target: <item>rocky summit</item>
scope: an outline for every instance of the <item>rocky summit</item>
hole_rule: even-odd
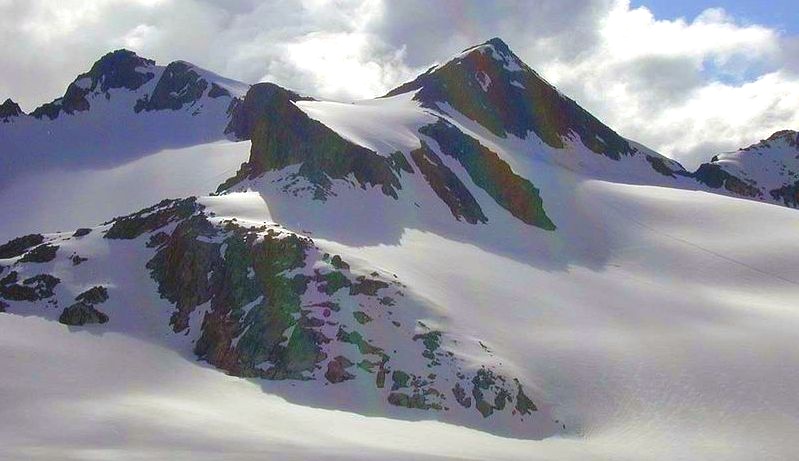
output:
[[[441,458],[526,459],[577,446],[571,459],[581,459],[586,442],[599,459],[636,459],[679,440],[673,459],[757,459],[788,446],[797,428],[789,409],[795,400],[797,271],[799,206],[799,132],[787,130],[735,152],[716,154],[695,171],[613,130],[545,80],[497,37],[469,48],[378,98],[344,103],[308,96],[271,82],[241,83],[180,59],[163,65],[124,49],[108,53],[68,84],[63,96],[26,114],[9,98],[0,107],[0,165],[5,173],[0,189],[0,352],[8,395],[21,395],[24,409],[9,413],[10,433],[35,441],[25,428],[58,420],[59,449],[82,445],[86,433],[101,433],[108,452],[84,451],[74,457],[115,455],[116,429],[148,444],[148,453],[167,458],[157,438],[207,437],[210,456],[228,458],[210,442],[234,434],[237,450],[250,458],[252,440],[267,439],[276,451],[322,439],[312,456],[353,458],[342,446],[356,441],[366,459],[416,459],[415,444],[439,444]],[[608,448],[636,434],[634,447],[621,454]],[[30,408],[52,408],[49,418],[32,419]],[[0,391],[0,408],[17,406]]]

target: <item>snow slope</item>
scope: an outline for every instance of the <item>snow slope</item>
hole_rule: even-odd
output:
[[[151,459],[169,458],[402,459],[790,460],[796,452],[799,427],[799,352],[794,346],[799,321],[798,216],[796,210],[694,190],[699,184],[677,164],[617,135],[530,74],[523,81],[544,87],[552,107],[567,107],[570,117],[557,126],[507,119],[489,129],[440,99],[419,100],[423,87],[353,104],[296,100],[276,86],[261,86],[261,103],[278,102],[278,106],[251,107],[252,167],[228,180],[219,195],[163,204],[76,236],[69,232],[45,234],[42,246],[59,245],[54,257],[33,248],[1,260],[0,294],[38,284],[32,277],[46,273],[60,278],[51,296],[39,284],[33,302],[6,299],[9,315],[0,315],[0,367],[13,372],[0,378],[8,393],[0,393],[0,453],[11,459],[64,457]],[[528,417],[497,407],[489,418],[455,401],[454,382],[467,385],[484,368],[523,388],[537,409]],[[384,365],[428,379],[450,396],[444,411],[390,402],[389,386],[381,387],[377,364],[354,361],[384,353]],[[493,41],[470,52],[479,70],[469,88],[486,93],[524,85],[502,73],[526,71]],[[107,324],[65,328],[36,318],[55,319],[93,285],[106,287],[111,298],[96,307],[110,318]],[[552,227],[523,221],[513,194],[523,191],[540,200]],[[148,166],[125,165],[131,175],[159,171],[174,155],[201,155],[206,147],[145,158]],[[289,280],[308,286],[295,300],[284,290]],[[288,165],[277,146],[286,139],[295,141]],[[496,187],[517,184],[520,177],[533,187],[512,189],[510,198]],[[197,363],[196,358],[249,379],[233,378]],[[457,69],[457,64],[432,69],[417,80],[438,83],[435,69]],[[231,149],[238,163],[242,145],[210,144],[207,149]],[[276,113],[293,117],[290,128],[272,123]],[[193,179],[181,190],[208,188]],[[470,108],[488,121],[496,113]],[[353,165],[351,154],[369,165]],[[78,351],[68,363],[64,351]],[[264,282],[251,293],[252,280]]]
[[[167,197],[181,197],[212,192],[221,180],[233,173],[247,157],[250,145],[246,142],[219,141],[175,149],[164,149],[147,156],[108,168],[92,165],[77,168],[49,167],[23,175],[13,176],[0,186],[0,206],[4,215],[14,218],[0,220],[0,240],[5,241],[26,233],[64,231],[82,226],[99,224],[116,216],[131,213]]]
[[[181,60],[162,66],[123,49],[104,56],[68,86],[64,97],[43,105],[31,113],[4,118],[0,126],[0,169],[6,173],[0,180],[1,188],[12,178],[49,169],[111,168],[169,148],[173,149],[225,140],[224,130],[229,120],[228,110],[236,99],[243,96],[250,86],[220,76]]]
[[[698,179],[721,192],[779,204],[796,208],[799,207],[799,133],[792,130],[785,130],[773,134],[767,139],[746,148],[714,156],[711,162],[702,164],[697,172]]]
[[[227,460],[270,456],[288,459],[315,456],[325,459],[372,458],[537,459],[792,459],[799,403],[795,393],[799,355],[793,347],[799,316],[794,308],[799,274],[794,264],[799,248],[791,232],[799,222],[793,210],[697,192],[589,181],[578,187],[597,234],[612,235],[597,268],[576,264],[560,271],[488,252],[475,245],[432,233],[408,229],[397,244],[360,247],[317,241],[353,261],[364,260],[398,274],[418,294],[440,309],[449,329],[478,334],[485,344],[530,380],[569,428],[566,435],[537,442],[504,439],[441,423],[399,421],[295,405],[269,394],[277,385],[258,386],[211,371],[152,344],[152,335],[166,325],[157,319],[141,331],[148,344],[113,333],[99,334],[101,326],[73,332],[32,318],[0,317],[4,388],[3,447],[9,459],[49,458],[56,449],[80,459],[111,455],[126,459],[158,459],[166,454],[193,459],[222,450]],[[234,197],[253,219],[263,218],[254,202]],[[761,226],[775,231],[768,243],[759,238]],[[48,431],[40,427],[59,427],[61,420],[70,430]]]

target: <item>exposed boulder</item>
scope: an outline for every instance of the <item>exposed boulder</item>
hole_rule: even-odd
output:
[[[82,237],[87,235],[91,233],[92,229],[88,228],[79,228],[73,233],[73,237]]]
[[[95,286],[78,295],[75,299],[77,301],[81,301],[91,305],[103,303],[109,299],[107,288],[103,286]]]
[[[356,377],[346,370],[354,365],[350,360],[342,356],[337,356],[328,363],[327,370],[324,377],[331,383],[338,383],[353,379]]]
[[[66,325],[75,326],[81,326],[89,324],[102,324],[108,322],[109,317],[105,314],[96,309],[93,305],[85,302],[77,302],[64,309],[62,313],[59,317],[59,322]]]

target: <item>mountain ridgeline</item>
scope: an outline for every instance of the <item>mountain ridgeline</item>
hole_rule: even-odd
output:
[[[94,148],[100,159],[112,156],[120,146],[134,145],[128,154],[141,156],[173,147],[173,136],[192,135],[178,141],[191,146],[225,139],[250,142],[249,156],[236,173],[219,171],[208,196],[171,199],[75,232],[32,233],[0,245],[0,312],[37,313],[72,327],[141,332],[146,327],[123,324],[146,317],[161,328],[149,339],[184,341],[189,353],[231,375],[312,385],[307,395],[324,394],[333,402],[362,400],[394,410],[423,411],[492,429],[499,418],[520,435],[547,436],[567,428],[546,411],[537,388],[523,379],[516,362],[493,352],[479,337],[481,331],[451,331],[439,305],[400,274],[391,273],[364,248],[394,251],[412,233],[450,237],[461,246],[511,257],[520,248],[536,263],[551,257],[564,274],[580,264],[577,236],[585,238],[583,222],[590,210],[575,210],[574,185],[585,179],[702,190],[799,207],[799,132],[786,130],[748,148],[717,156],[690,173],[678,163],[620,136],[540,77],[497,38],[472,48],[375,100],[348,104],[319,101],[271,83],[242,84],[179,60],[162,67],[125,49],[108,53],[68,86],[63,96],[27,114],[10,98],[0,105],[0,140],[11,163],[48,149],[70,159]],[[337,226],[351,233],[393,231],[348,246],[323,233]],[[500,302],[487,296],[485,312],[501,312]],[[283,218],[279,210],[290,209],[296,219]]]
[[[203,97],[214,99],[224,97],[230,99],[236,97],[246,85],[220,77],[184,61],[174,61],[165,67],[157,66],[154,60],[141,57],[129,50],[121,49],[106,54],[93,64],[88,71],[77,76],[75,80],[69,84],[63,96],[53,101],[39,106],[30,113],[31,117],[38,119],[57,120],[62,114],[73,115],[89,111],[95,98],[100,97],[108,101],[119,95],[130,93],[137,95],[133,110],[137,113],[142,111],[177,110],[200,105]],[[0,118],[25,115],[13,101],[7,100],[0,108]]]
[[[595,152],[615,159],[634,153],[634,148],[622,137],[594,117],[572,100],[564,96],[520,60],[501,39],[495,38],[483,44],[467,49],[459,56],[443,65],[434,67],[414,80],[389,92],[386,97],[416,91],[414,96],[424,107],[447,112],[447,105],[501,137],[511,134],[524,139],[531,131],[548,145],[555,148],[564,148],[564,138],[576,133],[584,145]]]

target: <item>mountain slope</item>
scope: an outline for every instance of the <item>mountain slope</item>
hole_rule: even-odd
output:
[[[227,373],[246,378],[317,417],[333,422],[326,408],[368,416],[396,436],[409,424],[437,428],[435,433],[464,437],[468,429],[432,424],[431,420],[542,442],[500,440],[462,451],[422,438],[417,455],[525,459],[542,448],[549,458],[605,459],[788,458],[794,451],[799,357],[794,349],[799,248],[793,233],[799,219],[795,211],[693,190],[700,184],[678,164],[618,135],[542,80],[497,39],[471,49],[382,98],[349,104],[314,100],[269,83],[255,84],[215,116],[212,133],[250,141],[249,159],[236,172],[220,170],[216,195],[164,200],[134,213],[66,232],[25,235],[0,246],[0,309],[14,314],[42,316],[84,332],[121,334],[176,351],[191,362],[198,359]],[[89,115],[107,101],[125,108],[124,116],[149,118],[169,113],[190,120],[214,87],[200,83],[199,72],[179,63],[135,89],[110,89],[107,100],[99,82],[88,111],[60,112],[55,122]],[[345,452],[321,452],[320,457],[375,457],[381,443],[360,432],[347,437]],[[190,403],[211,409],[229,395],[212,392]],[[300,431],[280,454],[307,452]],[[239,436],[225,434],[208,445],[227,446]],[[181,420],[174,410],[162,424]],[[115,404],[97,399],[101,411]]]
[[[182,61],[176,61],[165,67],[127,50],[117,50],[102,57],[87,71],[70,83],[62,97],[41,106],[26,115],[12,102],[5,102],[3,112],[16,115],[2,116],[0,127],[0,142],[4,147],[0,160],[0,167],[9,173],[22,174],[53,168],[75,169],[85,167],[106,168],[120,165],[166,148],[179,148],[226,139],[223,131],[229,120],[228,111],[236,99],[243,96],[249,86],[217,75]]]
[[[709,187],[737,196],[776,203],[795,208],[799,207],[799,133],[792,130],[785,130],[773,134],[767,139],[746,148],[742,148],[735,152],[714,156],[711,162],[702,164],[695,174],[696,179]]]

